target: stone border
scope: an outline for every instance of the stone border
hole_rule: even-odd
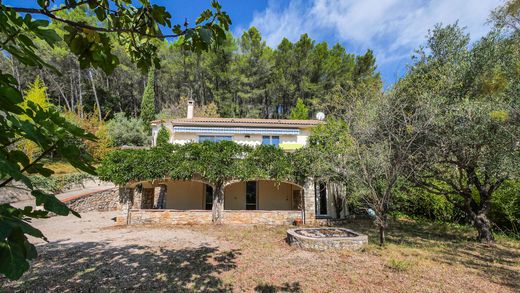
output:
[[[364,245],[368,243],[368,236],[363,234],[358,233],[349,229],[341,228],[326,228],[321,227],[317,228],[299,228],[291,229],[287,230],[287,241],[290,245],[305,249],[324,251],[325,250],[345,249],[352,250],[358,250]],[[304,230],[307,229],[341,229],[353,234],[358,235],[354,237],[334,237],[326,238],[310,237],[301,235],[295,232],[298,230]]]
[[[183,210],[161,209],[130,209],[128,221],[124,216],[118,216],[116,222],[119,224],[160,224],[179,225],[202,224],[211,224],[212,212],[208,210]],[[236,224],[240,225],[247,224],[274,225],[292,225],[296,218],[301,218],[301,211],[297,210],[224,210],[223,224]]]

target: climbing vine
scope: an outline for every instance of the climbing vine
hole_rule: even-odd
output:
[[[188,180],[195,176],[199,176],[203,180],[208,182],[267,179],[281,181],[297,181],[301,176],[301,170],[295,170],[300,164],[294,161],[301,159],[297,156],[272,146],[262,145],[254,148],[227,141],[217,142],[190,143],[183,145],[173,145],[169,144],[147,149],[114,150],[105,157],[97,171],[101,179],[120,185],[124,185],[130,182],[144,181],[167,178],[174,180]]]

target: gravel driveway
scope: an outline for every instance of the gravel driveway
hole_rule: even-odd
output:
[[[64,217],[56,217],[32,222],[48,237],[48,243],[38,239],[30,239],[37,244],[39,255],[32,265],[31,270],[18,281],[12,282],[0,278],[1,291],[59,292],[152,291],[207,291],[212,292],[229,291],[217,275],[233,268],[234,251],[230,245],[210,236],[181,227],[150,227],[144,226],[128,228],[114,226],[115,212],[93,212],[83,213],[81,219],[72,216]]]

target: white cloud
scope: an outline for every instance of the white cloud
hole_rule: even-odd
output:
[[[254,26],[258,28],[267,44],[272,47],[276,47],[285,36],[292,41],[296,40],[304,33],[310,33],[311,35],[313,29],[317,28],[317,26],[309,27],[309,22],[304,15],[308,15],[311,13],[306,6],[300,1],[290,1],[289,5],[284,9],[281,8],[273,2],[271,1],[268,6],[263,12],[255,14],[250,26]]]
[[[272,1],[264,11],[256,14],[250,24],[258,28],[269,46],[276,47],[284,36],[295,42],[302,33],[308,33],[314,39],[323,40],[332,37],[336,41],[347,43],[359,53],[369,48],[373,48],[378,58],[378,63],[393,62],[409,57],[414,49],[424,42],[427,33],[436,23],[451,24],[458,20],[460,25],[467,27],[467,31],[474,40],[482,36],[489,30],[486,21],[491,10],[501,4],[503,0],[313,0],[307,1],[291,0],[288,5],[282,6]]]

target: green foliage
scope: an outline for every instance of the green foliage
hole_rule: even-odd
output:
[[[33,103],[37,105],[47,111],[52,105],[47,101],[46,91],[47,87],[45,87],[41,78],[37,76],[34,82],[30,84],[28,89],[24,93],[24,102],[21,106],[25,109],[29,109],[29,103]],[[22,150],[29,158],[31,161],[34,157],[36,152],[40,151],[38,147],[32,140],[22,139],[18,144]],[[23,114],[18,117],[24,120],[28,120],[30,119],[27,115]]]
[[[353,138],[350,134],[350,131],[346,122],[340,119],[328,118],[326,122],[316,126],[312,130],[308,146],[305,151],[306,155],[311,162],[309,170],[309,176],[316,177],[328,182],[333,181],[341,183],[347,183],[352,175],[350,165],[352,165],[353,155]]]
[[[94,141],[94,136],[75,126],[62,117],[57,110],[52,107],[46,110],[32,102],[28,102],[25,109],[21,107],[22,99],[11,76],[2,74],[0,78],[0,98],[3,102],[0,106],[0,110],[5,114],[0,117],[0,130],[3,134],[0,140],[2,146],[0,154],[0,176],[2,180],[0,188],[5,186],[13,180],[21,181],[32,193],[36,200],[36,205],[43,205],[45,211],[32,212],[32,208],[18,209],[6,204],[0,206],[0,253],[1,257],[0,272],[9,278],[14,279],[19,278],[29,267],[28,259],[33,259],[36,255],[35,247],[29,243],[24,233],[35,237],[44,238],[40,231],[30,226],[28,219],[45,217],[48,211],[61,215],[66,215],[71,212],[78,215],[53,196],[38,189],[27,174],[38,174],[49,177],[53,172],[45,167],[40,161],[45,155],[55,151],[75,167],[91,174],[95,173],[93,168],[90,164],[91,158],[88,154],[81,152],[73,142],[75,137]],[[33,162],[25,153],[10,146],[20,138],[33,142],[44,151]],[[18,117],[22,114],[29,118],[23,119]]]
[[[384,265],[388,268],[397,272],[404,272],[410,269],[412,265],[412,263],[408,260],[402,260],[394,258],[390,258],[386,264]]]
[[[507,180],[499,190],[498,189],[493,197],[490,214],[490,218],[497,227],[499,229],[515,235],[516,237],[520,237],[520,181]]]
[[[69,121],[79,127],[95,134],[97,138],[97,141],[81,140],[77,142],[80,147],[87,150],[93,157],[97,161],[101,160],[111,148],[111,140],[108,134],[107,123],[103,119],[99,120],[99,109],[95,108],[94,112],[78,114],[75,112],[68,111],[63,113],[63,116]]]
[[[42,191],[54,194],[60,193],[69,188],[73,187],[77,185],[81,185],[84,180],[89,179],[94,179],[94,176],[83,172],[77,173],[72,173],[60,175],[54,175],[49,177],[39,176],[37,175],[33,176],[29,176],[34,186]]]
[[[296,105],[291,111],[290,115],[290,119],[295,120],[307,120],[309,117],[309,111],[308,109],[303,102],[303,100],[299,98],[297,101]]]
[[[173,166],[169,174],[172,178],[179,179],[191,179],[193,175],[198,174],[202,180],[212,183],[222,183],[237,179],[243,179],[250,178],[248,171],[244,166],[241,158],[246,154],[250,152],[250,148],[231,141],[222,141],[217,143],[210,142],[196,143],[190,143],[182,145],[175,153],[178,163]]]
[[[39,106],[45,110],[50,109],[48,108],[52,105],[48,102],[46,92],[47,88],[44,84],[39,74],[34,81],[34,82],[30,84],[28,89],[24,93],[24,103],[22,107],[26,109],[29,107],[28,104],[30,102],[34,103]],[[27,118],[27,117],[21,116]]]
[[[396,195],[392,210],[417,218],[419,218],[442,222],[463,222],[466,216],[461,208],[463,203],[454,196],[448,197],[442,195],[431,193],[423,189],[410,186],[402,180],[398,184],[400,188]]]
[[[215,142],[191,143],[180,145],[167,144],[160,147],[143,150],[115,150],[108,154],[98,169],[98,173],[101,179],[123,185],[128,183],[167,177],[180,180],[192,180],[194,176],[212,184],[229,182],[233,180],[252,180],[261,179],[286,180],[290,181],[294,180],[294,157],[273,146],[260,146],[255,149],[229,141]]]
[[[114,150],[108,153],[97,170],[100,179],[113,182],[118,185],[124,185],[130,182],[134,182],[164,178],[169,175],[171,167],[178,163],[178,159],[174,154],[178,146],[169,144],[159,148],[132,150]]]
[[[157,135],[156,141],[156,145],[159,146],[163,146],[169,144],[170,134],[168,130],[163,126],[162,125]]]
[[[141,119],[135,118],[127,118],[124,113],[116,113],[113,119],[108,122],[107,125],[108,136],[110,140],[112,146],[144,146],[150,144],[150,137],[147,133],[145,129],[144,124]]]
[[[495,193],[507,179],[519,176],[520,152],[515,142],[520,135],[520,126],[518,114],[520,77],[513,66],[520,58],[520,54],[514,41],[508,40],[496,32],[491,32],[469,48],[469,38],[457,24],[445,27],[435,27],[428,40],[428,51],[420,51],[418,62],[411,69],[408,75],[400,81],[396,87],[397,92],[406,94],[413,105],[418,108],[422,107],[430,113],[428,120],[433,121],[426,137],[416,145],[413,166],[422,168],[416,173],[415,181],[429,191],[449,196],[455,195],[467,202],[464,206],[465,212],[478,230],[478,239],[485,241],[492,241],[491,222],[488,218],[489,208]],[[432,180],[442,184],[431,184]]]
[[[158,113],[157,118],[159,120],[163,120],[183,118],[187,118],[187,108],[188,98],[185,96],[181,96],[177,102],[173,104],[164,105],[160,113]],[[218,112],[218,108],[216,104],[212,102],[205,105],[194,105],[194,117],[205,117],[216,118],[220,117]]]
[[[294,158],[283,151],[283,150],[272,145],[259,145],[249,152],[244,162],[245,168],[249,174],[246,179],[268,179],[272,180],[297,182],[294,175],[293,162]]]
[[[149,70],[147,83],[145,88],[141,103],[141,110],[140,117],[144,124],[146,130],[148,133],[151,129],[150,123],[155,119],[155,93],[154,86],[155,80],[154,73],[154,67]]]
[[[53,49],[63,40],[69,51],[77,56],[81,68],[94,67],[102,69],[106,73],[112,73],[120,60],[112,53],[114,40],[122,44],[139,68],[146,69],[153,64],[160,66],[154,39],[181,36],[179,43],[184,49],[195,51],[207,50],[212,43],[224,40],[231,21],[218,2],[211,2],[212,9],[205,10],[197,20],[195,27],[186,27],[182,30],[180,25],[171,25],[171,16],[164,7],[150,4],[146,1],[139,1],[141,7],[135,7],[126,1],[66,1],[65,6],[58,9],[50,9],[51,1],[37,1],[39,8],[9,7],[0,2],[0,49],[14,64],[24,66],[33,72],[35,67],[59,73],[57,69],[44,60],[41,47]],[[0,138],[0,189],[14,180],[22,182],[35,198],[37,206],[43,206],[43,211],[33,211],[31,207],[15,208],[7,204],[0,205],[0,273],[11,279],[18,279],[29,267],[29,261],[37,256],[36,248],[28,240],[26,235],[45,239],[42,233],[30,225],[30,218],[46,218],[48,211],[59,215],[77,214],[55,197],[37,188],[28,174],[38,174],[48,178],[53,172],[41,163],[41,159],[51,153],[61,156],[73,166],[90,174],[95,174],[90,154],[80,150],[76,144],[78,140],[96,140],[95,136],[74,125],[61,116],[59,110],[27,99],[23,101],[19,81],[1,69],[0,74]],[[95,24],[59,17],[55,14],[84,9],[87,5],[97,19]],[[43,152],[33,160],[14,146],[21,138],[35,143]],[[34,19],[33,15],[45,15],[64,26],[59,35],[56,27],[49,27],[49,21],[44,19]],[[173,35],[164,35],[161,29],[171,29]],[[42,96],[42,88],[39,84],[35,94]],[[83,105],[78,107],[81,114]],[[81,102],[81,85],[79,92]]]
[[[296,43],[285,40],[276,48],[269,48],[257,29],[252,28],[236,38],[229,34],[224,42],[198,54],[187,51],[178,43],[150,41],[158,50],[161,67],[155,67],[155,95],[157,119],[185,118],[186,103],[182,102],[183,97],[189,97],[195,100],[195,117],[205,117],[290,118],[290,114],[300,97],[310,113],[341,111],[350,105],[354,96],[369,97],[381,92],[381,80],[371,56],[369,66],[358,64],[368,58],[358,59],[339,44],[318,43],[306,36]],[[132,63],[132,58],[126,49],[126,44],[112,43],[112,54],[116,56],[121,66],[116,67],[110,77],[100,70],[85,69],[80,70],[74,54],[69,52],[66,42],[60,42],[53,49],[41,43],[40,54],[44,60],[71,74],[61,75],[46,71],[44,76],[49,99],[56,105],[60,104],[70,111],[82,112],[92,112],[96,101],[92,84],[89,77],[91,73],[103,117],[110,117],[116,112],[123,111],[128,117],[140,114],[143,94],[143,82],[146,78],[136,65]],[[61,11],[60,17],[96,25],[96,18],[88,9],[81,13]],[[19,73],[22,87],[33,81],[37,72],[15,64]],[[0,67],[12,70],[12,61],[8,57],[0,56]],[[59,36],[67,33],[60,23],[52,22]],[[359,69],[363,77],[354,74],[356,65]]]

